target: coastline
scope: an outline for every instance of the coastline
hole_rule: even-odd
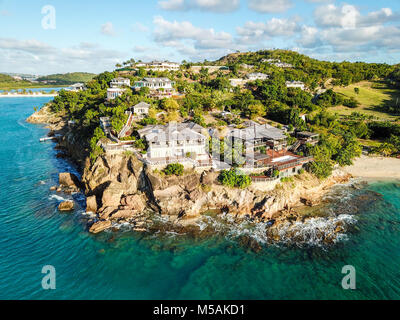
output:
[[[400,159],[394,158],[383,157],[373,156],[362,156],[355,160],[353,165],[351,166],[340,168],[345,172],[351,175],[356,178],[360,178],[366,180],[400,180]]]
[[[20,97],[24,98],[29,97],[55,97],[59,95],[57,94],[12,94],[4,95],[0,94],[0,98],[11,98]]]

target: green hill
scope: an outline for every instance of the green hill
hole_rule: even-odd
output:
[[[44,76],[39,78],[38,81],[42,82],[46,81],[56,85],[68,85],[76,83],[85,83],[93,79],[96,75],[91,73],[77,72],[73,72],[75,73],[57,74],[50,75]]]
[[[40,85],[27,81],[23,80],[17,80],[12,77],[8,75],[2,74],[0,74],[0,89],[5,90],[16,89],[34,87],[40,87]]]

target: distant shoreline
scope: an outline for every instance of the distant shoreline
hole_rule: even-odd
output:
[[[8,94],[6,95],[0,94],[0,98],[6,98],[27,97],[54,97],[58,96],[58,92],[57,94]]]
[[[354,161],[354,165],[342,168],[342,170],[352,175],[357,178],[362,178],[370,180],[400,180],[400,159],[395,158],[372,156],[362,156]]]

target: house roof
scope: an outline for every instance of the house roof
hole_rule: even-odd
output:
[[[159,125],[155,125],[147,126],[144,129],[138,130],[140,137],[145,137],[148,142],[161,142],[181,140],[185,140],[206,139],[206,135],[202,134],[204,128],[192,122],[187,123],[170,123],[163,126]]]
[[[144,78],[142,81],[153,83],[166,82],[173,82],[168,78]]]
[[[243,124],[247,127],[243,129],[232,128],[227,135],[229,137],[238,138],[247,141],[257,139],[282,140],[287,138],[286,137],[283,132],[284,131],[274,127],[267,124],[263,125],[258,124],[253,121],[248,121]]]
[[[140,108],[144,109],[142,108],[148,108],[146,109],[150,108],[150,104],[143,102],[141,102],[132,107],[135,108]]]
[[[298,132],[297,134],[298,136],[309,137],[315,137],[320,135],[318,133],[314,133],[306,131],[302,131],[304,132]]]
[[[253,72],[255,73],[251,73],[247,75],[248,79],[250,77],[261,77],[259,78],[269,77],[269,75],[263,73],[257,72]]]

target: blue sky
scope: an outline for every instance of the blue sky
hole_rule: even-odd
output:
[[[346,1],[324,0],[154,0],[144,1],[130,0],[97,1],[57,0],[0,0],[0,72],[18,72],[44,74],[76,71],[99,72],[112,69],[115,64],[133,57],[137,60],[161,59],[199,61],[218,58],[230,52],[276,48],[292,49],[319,59],[337,61],[347,60],[354,61],[400,63],[400,0],[352,0]],[[54,21],[54,28],[43,28],[42,19],[47,23]],[[44,6],[51,6],[51,10],[41,14]],[[55,15],[48,16],[54,7]]]

